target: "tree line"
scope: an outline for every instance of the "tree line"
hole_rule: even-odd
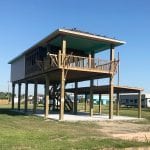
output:
[[[0,92],[0,99],[11,99],[12,95],[12,93],[8,92],[10,93],[6,92]]]

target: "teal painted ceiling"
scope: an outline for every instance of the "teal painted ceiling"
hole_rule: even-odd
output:
[[[110,48],[111,43],[101,42],[96,40],[90,39],[80,37],[70,36],[72,35],[68,35],[64,37],[66,38],[65,39],[67,42],[67,48],[80,50],[81,51],[85,51],[83,52],[88,53],[94,51],[95,53],[98,52],[103,51]],[[61,47],[62,43],[62,37],[60,36],[58,36],[49,43],[55,46]]]

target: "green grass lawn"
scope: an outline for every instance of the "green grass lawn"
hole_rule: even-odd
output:
[[[148,146],[150,143],[148,142],[124,141],[126,140],[114,139],[109,137],[100,132],[99,129],[101,126],[93,122],[76,122],[72,123],[68,122],[61,122],[46,120],[42,118],[30,115],[23,115],[13,112],[6,106],[1,106],[0,113],[0,149],[5,150],[11,149],[12,150],[52,150],[56,150],[60,149],[68,150],[72,149],[89,150],[93,149],[94,150],[106,148],[112,148],[117,149],[115,148],[135,147]],[[128,110],[127,113],[132,114],[136,110]],[[148,117],[149,112],[145,111]],[[124,113],[124,109],[121,113]]]
[[[119,111],[119,115],[124,116],[137,117],[138,115],[138,108],[131,107],[129,108],[125,107],[121,107]],[[142,118],[145,118],[149,120],[150,122],[150,108],[142,108]],[[109,109],[108,105],[102,105],[102,114],[107,114],[109,113]],[[78,111],[84,111],[84,103],[79,103],[78,106]],[[98,105],[94,105],[94,113],[98,113],[99,111],[99,107]],[[85,112],[89,112],[89,104],[87,104],[87,111]],[[114,104],[114,116],[116,111],[115,109],[116,107]]]

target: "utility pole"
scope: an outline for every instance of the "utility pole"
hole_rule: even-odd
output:
[[[120,65],[119,67],[120,63],[120,56],[118,51],[118,87],[120,83]]]

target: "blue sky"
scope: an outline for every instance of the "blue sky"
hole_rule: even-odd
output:
[[[120,66],[120,84],[123,85],[135,86],[144,88],[146,92],[150,92],[149,80],[150,74],[149,65],[150,67],[150,1],[148,0],[102,0],[34,0],[0,0],[0,69],[0,91],[7,91],[7,83],[10,78],[10,66],[7,64],[9,60],[16,56],[50,33],[54,30],[61,27],[72,28],[76,27],[78,29],[108,36],[117,38],[118,39],[128,42],[123,46],[116,48],[117,53],[119,50],[121,59]]]

